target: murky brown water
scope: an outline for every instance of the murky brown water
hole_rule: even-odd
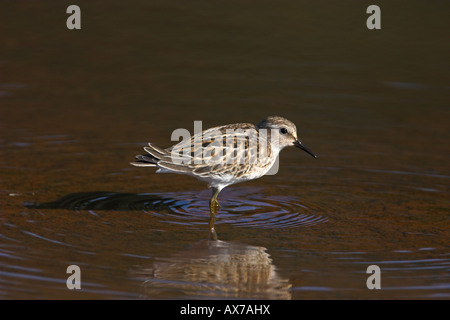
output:
[[[67,4],[48,1],[1,2],[0,7],[0,171],[0,297],[6,299],[31,298],[60,299],[97,298],[174,298],[371,299],[450,298],[449,167],[450,46],[448,39],[450,4],[439,1],[378,2],[382,12],[382,30],[369,31],[365,26],[367,4],[356,0],[344,3],[303,1],[237,1],[217,2],[197,1],[79,2],[82,12],[82,31],[68,31],[65,26]],[[220,194],[221,210],[217,222],[220,242],[208,241],[208,199],[211,191],[195,179],[177,175],[156,175],[153,169],[132,167],[128,164],[148,141],[168,148],[172,131],[178,127],[193,131],[193,120],[202,120],[204,128],[235,122],[257,122],[272,114],[283,115],[298,125],[300,138],[320,157],[317,161],[297,149],[282,151],[279,174],[227,188]],[[66,289],[66,268],[74,263],[81,268],[81,291]],[[369,290],[366,285],[368,265],[381,267],[381,290]]]

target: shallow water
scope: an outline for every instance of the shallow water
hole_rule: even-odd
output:
[[[450,299],[449,163],[450,47],[447,40],[449,3],[418,1],[411,3],[378,3],[382,10],[382,30],[368,31],[365,26],[365,4],[352,0],[345,5],[326,2],[286,1],[275,7],[271,2],[234,1],[225,3],[140,1],[133,4],[110,1],[108,6],[81,1],[83,20],[80,32],[65,29],[65,5],[46,1],[3,2],[0,6],[0,129],[0,298],[92,299],[151,298],[359,299]],[[301,140],[320,157],[316,160],[295,148],[282,151],[278,174],[226,188],[218,197],[221,205],[216,224],[220,242],[208,241],[208,201],[211,191],[194,179],[178,175],[159,175],[149,168],[136,168],[128,165],[149,141],[168,148],[173,129],[185,128],[193,132],[194,120],[203,120],[203,128],[235,122],[258,122],[268,115],[281,114],[296,123]],[[81,290],[66,289],[67,266],[75,264],[81,268]],[[381,290],[369,290],[366,285],[370,264],[381,268]]]

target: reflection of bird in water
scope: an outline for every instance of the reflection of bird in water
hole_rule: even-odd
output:
[[[264,248],[220,241],[209,241],[205,240],[197,243],[188,250],[177,254],[167,259],[160,259],[148,268],[141,268],[135,272],[143,282],[144,296],[151,298],[173,298],[194,297],[267,299],[291,299],[290,289],[291,285],[288,280],[280,277],[269,255]]]
[[[217,236],[214,226],[215,216],[219,206],[217,198],[221,190],[230,185],[259,178],[267,174],[275,163],[280,151],[287,146],[297,146],[317,159],[317,156],[301,143],[297,136],[297,129],[294,123],[282,117],[271,115],[257,125],[246,123],[232,124],[208,129],[167,149],[162,149],[151,143],[144,148],[147,154],[136,155],[137,161],[130,163],[135,166],[158,168],[157,173],[175,173],[189,175],[207,183],[213,190],[210,202],[210,230],[211,238],[216,240]],[[179,156],[181,151],[184,156]]]

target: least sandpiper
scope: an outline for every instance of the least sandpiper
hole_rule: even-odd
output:
[[[207,183],[212,190],[212,196],[209,202],[211,216],[209,225],[211,238],[218,239],[214,226],[215,218],[219,205],[217,198],[220,191],[227,186],[237,183],[256,179],[268,173],[276,161],[280,151],[287,146],[296,146],[308,153],[315,158],[318,157],[298,140],[296,126],[291,121],[279,116],[270,116],[256,125],[245,123],[231,124],[208,129],[194,135],[167,149],[162,149],[151,143],[143,149],[148,153],[135,156],[137,161],[130,163],[135,166],[146,167],[158,167],[157,173],[177,173],[192,176]]]

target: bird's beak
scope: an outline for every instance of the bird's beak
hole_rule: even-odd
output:
[[[306,152],[312,156],[316,159],[317,159],[317,156],[310,150],[299,141],[297,139],[294,143],[295,146],[301,149]]]

